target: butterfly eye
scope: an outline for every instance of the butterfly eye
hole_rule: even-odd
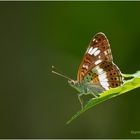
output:
[[[68,83],[72,86],[74,86],[76,83],[76,81],[72,80],[68,80]]]
[[[72,85],[75,83],[71,80],[68,80],[68,83]]]

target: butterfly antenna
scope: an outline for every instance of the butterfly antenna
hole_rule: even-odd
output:
[[[51,66],[53,67],[51,68],[55,70],[52,70],[52,73],[62,77],[68,79],[69,80],[73,80],[67,76],[66,77],[63,73],[62,75],[62,71],[61,73],[57,68],[56,70],[55,66]],[[57,72],[58,71],[60,72]]]

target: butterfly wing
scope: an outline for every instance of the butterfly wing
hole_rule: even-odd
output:
[[[117,66],[118,65],[116,65],[112,62],[107,61],[103,61],[103,62],[93,68],[89,71],[88,71],[83,80],[94,85],[94,84],[99,85],[105,89],[103,90],[108,90],[110,87],[113,88],[117,87],[123,84],[123,78],[121,72]]]
[[[101,33],[98,33],[94,36],[90,42],[88,47],[85,53],[82,61],[79,68],[77,76],[77,80],[79,81],[83,80],[85,76],[88,72],[89,71],[94,67],[103,61],[112,61],[112,55],[109,42],[105,35],[106,34],[99,32]]]
[[[89,44],[89,46],[80,65],[77,76],[77,80],[80,81],[85,80],[83,81],[89,82],[95,85],[99,85],[105,89],[106,90],[107,90],[111,87],[115,87],[120,86],[123,82],[122,76],[120,71],[118,67],[113,63],[113,59],[111,51],[109,42],[105,34],[101,33],[97,33],[93,38]]]

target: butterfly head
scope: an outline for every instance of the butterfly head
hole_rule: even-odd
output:
[[[68,81],[69,85],[79,91],[80,87],[79,89],[80,86],[80,83],[77,81],[71,79],[69,80]]]
[[[69,79],[71,80],[68,80],[69,85],[75,89],[79,92],[81,93],[85,92],[84,84],[83,83],[76,80]]]
[[[66,79],[68,79],[68,81],[69,85],[75,89],[79,92],[84,92],[84,88],[82,87],[84,87],[82,82],[80,82],[76,80],[74,80],[67,76],[63,74],[61,73],[63,72],[57,72],[58,70],[56,72],[56,69],[53,65],[52,68],[55,69],[51,72]]]

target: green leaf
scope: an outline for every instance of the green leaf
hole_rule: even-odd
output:
[[[140,87],[140,71],[138,71],[134,74],[123,74],[123,77],[126,78],[131,78],[130,80],[126,80],[122,86],[116,88],[112,88],[104,92],[97,98],[93,98],[87,102],[87,104],[79,111],[68,121],[67,122],[66,124],[68,124],[72,122],[72,121],[78,117],[83,113],[89,109],[102,102],[110,99],[117,96],[127,92],[136,88]]]

